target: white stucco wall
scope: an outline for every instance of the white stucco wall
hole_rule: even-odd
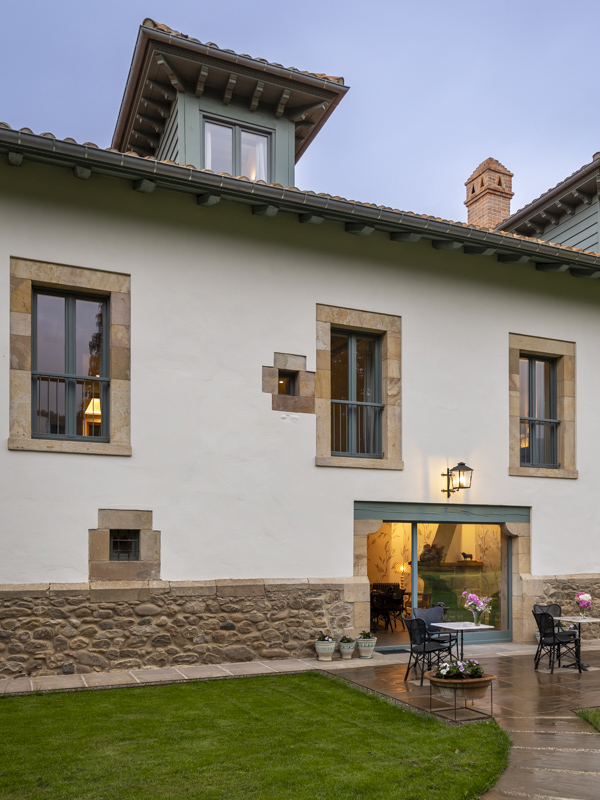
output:
[[[132,274],[132,458],[9,451],[1,448],[0,583],[87,581],[87,530],[96,527],[98,508],[138,508],[154,510],[154,527],[162,532],[162,577],[168,581],[223,578],[351,576],[353,501],[443,502],[441,472],[461,459],[474,468],[473,487],[448,502],[532,506],[532,570],[534,574],[599,572],[600,566],[600,512],[597,489],[597,451],[600,440],[599,282],[537,273],[530,265],[499,265],[494,258],[466,257],[460,252],[435,251],[429,242],[394,244],[382,232],[363,239],[345,234],[341,224],[299,225],[296,216],[280,214],[274,219],[252,216],[249,208],[224,202],[210,209],[197,207],[193,197],[158,190],[150,196],[135,193],[128,182],[94,176],[87,182],[75,180],[69,171],[26,163],[18,169],[0,165],[0,324],[0,418],[8,437],[9,315],[9,257],[14,256]],[[273,364],[273,351],[307,355],[307,369],[315,370],[315,307],[317,302],[402,316],[403,332],[403,472],[315,467],[315,416],[272,412],[270,395],[261,392],[261,366]],[[508,332],[577,342],[577,481],[508,477]]]

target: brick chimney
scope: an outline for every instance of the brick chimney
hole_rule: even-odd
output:
[[[493,229],[510,216],[510,201],[513,196],[512,187],[512,180],[513,174],[495,159],[489,157],[474,171],[465,184],[467,188],[467,197],[465,204],[468,209],[468,224],[480,226]]]

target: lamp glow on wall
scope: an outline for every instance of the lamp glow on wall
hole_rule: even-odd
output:
[[[399,562],[394,564],[394,572],[400,575],[400,588],[403,590],[405,587],[404,583],[405,579],[405,575],[409,570],[409,565],[405,562]]]
[[[451,469],[447,469],[446,473],[442,473],[442,477],[446,477],[446,488],[442,489],[442,492],[447,494],[448,498],[453,493],[457,492],[462,489],[467,489],[471,487],[473,469],[469,467],[463,462],[459,462],[456,466]]]

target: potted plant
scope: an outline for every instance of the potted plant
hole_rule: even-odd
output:
[[[369,631],[363,630],[357,638],[356,644],[357,644],[359,656],[361,658],[371,658],[377,641],[377,638]]]
[[[339,648],[342,660],[351,659],[356,645],[356,641],[352,637],[346,636],[342,636],[339,641]]]
[[[316,638],[314,642],[317,655],[319,661],[331,661],[335,649],[336,643],[335,639],[321,632]]]
[[[472,612],[474,620],[474,624],[477,626],[481,625],[482,615],[490,611],[491,609],[491,599],[488,597],[479,598],[476,594],[470,593],[465,590],[462,594],[462,596],[465,600],[464,607]]]
[[[424,676],[429,680],[434,694],[454,700],[454,697],[472,700],[482,698],[486,695],[487,689],[496,676],[485,672],[477,660],[452,660],[438,665],[436,669],[427,671]]]

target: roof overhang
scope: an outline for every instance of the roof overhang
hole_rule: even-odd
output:
[[[8,163],[16,167],[29,160],[71,170],[75,179],[88,179],[94,174],[116,177],[131,183],[132,189],[149,194],[158,188],[196,195],[198,206],[211,206],[223,199],[251,206],[253,215],[274,216],[279,212],[297,215],[300,223],[319,224],[326,219],[342,223],[347,234],[367,236],[375,231],[386,233],[393,242],[415,242],[421,239],[431,240],[432,246],[440,250],[456,250],[462,248],[465,255],[494,256],[500,263],[530,264],[542,272],[568,272],[575,277],[600,278],[600,255],[538,240],[400,211],[387,207],[359,203],[341,198],[243,179],[110,150],[103,150],[94,145],[58,140],[49,134],[39,136],[27,131],[16,131],[0,125],[0,152],[5,153]]]
[[[343,80],[304,72],[222,49],[211,43],[204,44],[146,19],[140,28],[112,142],[113,147],[123,152],[132,151],[144,156],[153,156],[157,153],[160,136],[178,93],[189,92],[199,97],[210,94],[228,105],[233,100],[246,103],[251,112],[258,108],[271,111],[275,117],[285,117],[296,124],[295,156],[297,161],[305,151],[349,88],[343,84]]]
[[[497,226],[497,230],[508,231],[526,236],[538,236],[550,225],[554,226],[563,218],[573,215],[578,208],[584,205],[589,205],[598,194],[598,183],[600,179],[600,160],[594,160],[588,164],[526,206],[509,217]]]

